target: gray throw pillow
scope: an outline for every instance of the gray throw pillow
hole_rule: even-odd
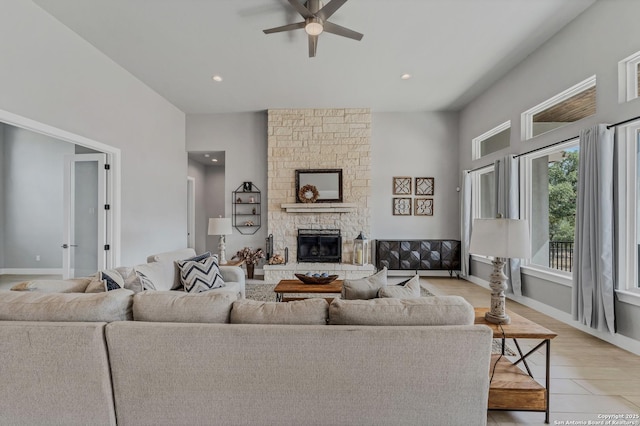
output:
[[[404,299],[417,298],[421,297],[421,292],[419,280],[419,276],[415,274],[415,276],[403,283],[396,285],[387,285],[379,289],[378,294],[378,298],[395,298]]]
[[[341,295],[342,299],[350,300],[363,299],[372,299],[377,297],[379,289],[387,285],[387,269],[386,267],[377,273],[368,277],[360,279],[345,279],[343,283]]]

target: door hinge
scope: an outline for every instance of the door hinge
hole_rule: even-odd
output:
[[[109,244],[105,244],[104,246],[104,250],[110,250],[110,246]]]
[[[104,164],[104,169],[106,170],[110,170],[110,164]]]
[[[110,210],[110,204],[105,204],[104,207],[105,210]]]

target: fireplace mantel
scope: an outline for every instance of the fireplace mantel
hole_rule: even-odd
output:
[[[288,213],[346,213],[355,212],[357,208],[357,203],[292,203],[290,204],[281,204],[281,208]]]

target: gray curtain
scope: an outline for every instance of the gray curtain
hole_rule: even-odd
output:
[[[494,167],[496,194],[496,210],[497,214],[501,214],[503,218],[520,219],[519,206],[519,162],[513,155],[509,155],[495,161]],[[520,268],[521,259],[509,259],[507,265],[506,274],[509,278],[508,283],[509,288],[507,290],[518,296],[522,296]]]
[[[572,309],[574,319],[594,329],[615,333],[614,295],[615,283],[614,264],[614,201],[613,197],[614,167],[614,130],[606,128],[604,123],[581,131],[579,145],[579,165],[573,277],[573,304]]]
[[[472,221],[472,203],[471,176],[468,170],[462,170],[462,179],[460,195],[461,215],[460,219],[461,225],[461,276],[465,277],[469,275],[469,265],[470,261],[469,256],[469,249]]]

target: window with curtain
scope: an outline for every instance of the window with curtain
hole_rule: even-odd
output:
[[[480,170],[472,172],[472,213],[473,219],[478,218],[496,218],[496,207],[495,176],[494,167],[493,165]]]
[[[531,256],[528,266],[559,272],[570,276],[573,265],[573,258],[578,170],[578,139],[521,157],[521,172],[524,194],[522,201],[524,206],[523,217],[529,220],[531,230]]]

